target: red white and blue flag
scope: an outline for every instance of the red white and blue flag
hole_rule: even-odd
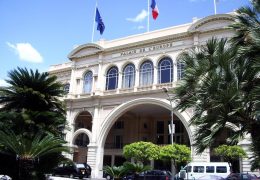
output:
[[[158,18],[159,12],[159,11],[155,0],[152,0],[151,6],[152,10],[152,15],[154,20],[156,20],[157,16]]]

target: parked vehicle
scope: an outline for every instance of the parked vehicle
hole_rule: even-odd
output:
[[[12,178],[7,175],[0,175],[0,180],[12,180]]]
[[[197,179],[204,176],[211,175],[219,176],[223,178],[226,178],[230,173],[230,168],[228,163],[226,162],[191,162],[185,166],[176,176],[175,179]]]
[[[85,177],[90,177],[91,173],[91,169],[89,165],[83,163],[79,164],[73,163],[63,163],[58,166],[59,167],[54,168],[53,173],[54,176],[67,176],[71,178],[77,177],[81,179]]]
[[[150,180],[170,180],[172,179],[172,175],[170,171],[162,170],[149,170],[141,173],[137,176],[135,176],[131,175],[123,179],[130,180],[134,179],[137,180],[145,180],[143,179]]]
[[[228,180],[258,180],[257,176],[253,175],[254,174],[244,173],[232,173],[225,179]]]

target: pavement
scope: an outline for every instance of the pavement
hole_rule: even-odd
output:
[[[67,180],[76,179],[80,179],[78,178],[74,178],[60,177],[54,176],[50,176],[46,179],[49,180]],[[106,178],[98,178],[100,179],[96,178],[83,178],[83,180],[103,180]]]

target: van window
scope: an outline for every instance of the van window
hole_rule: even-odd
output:
[[[206,166],[206,173],[214,173],[214,166]]]
[[[183,168],[185,169],[183,170],[186,170],[186,172],[191,172],[191,166],[187,166]]]
[[[204,171],[204,166],[194,166],[193,168],[193,172],[196,173],[203,173]]]
[[[216,172],[219,173],[227,173],[227,167],[225,166],[217,166],[216,168]]]

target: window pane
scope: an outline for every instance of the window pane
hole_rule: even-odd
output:
[[[140,72],[140,84],[141,86],[145,86],[152,85],[153,81],[153,65],[151,61],[147,61],[145,62],[141,65]]]
[[[162,59],[159,63],[158,73],[159,77],[159,83],[167,83],[172,82],[173,76],[173,71],[172,60],[169,58],[166,58]]]
[[[86,73],[84,79],[84,92],[86,93],[90,93],[92,89],[92,78],[93,80],[92,71],[91,73],[90,71]]]
[[[130,88],[134,87],[135,77],[135,68],[133,64],[131,64],[127,65],[124,69],[123,74],[123,86],[121,87],[126,88]]]
[[[64,91],[67,93],[69,93],[70,84],[65,84],[64,87]]]
[[[185,67],[184,63],[179,60],[177,63],[177,80],[181,80],[184,76],[184,71]]]
[[[193,168],[193,172],[196,173],[203,173],[204,171],[204,166],[194,166]]]
[[[216,168],[216,172],[219,173],[226,173],[227,171],[227,167],[225,166],[217,166]]]
[[[111,67],[113,68],[110,68],[107,74],[106,79],[106,90],[110,90],[115,89],[117,88],[118,78],[118,71],[116,67]]]
[[[206,172],[209,173],[214,173],[214,166],[206,166]]]

